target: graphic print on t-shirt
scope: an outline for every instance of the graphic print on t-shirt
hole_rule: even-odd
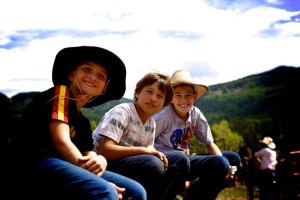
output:
[[[185,128],[179,128],[175,130],[174,131],[170,139],[171,144],[172,144],[174,149],[181,150],[183,151],[188,149],[189,147],[189,142],[192,137],[193,134],[189,127]]]

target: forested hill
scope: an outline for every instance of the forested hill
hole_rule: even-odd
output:
[[[202,98],[196,104],[203,112],[210,123],[218,122],[223,119],[228,120],[230,125],[233,130],[243,136],[246,143],[253,144],[264,136],[271,136],[278,143],[282,143],[283,148],[289,148],[293,149],[300,146],[300,142],[296,138],[299,133],[300,111],[300,98],[299,94],[300,80],[300,67],[280,66],[272,70],[262,73],[253,75],[226,83],[209,86],[210,91]]]
[[[219,121],[220,118],[233,119],[244,117],[268,115],[275,115],[294,112],[295,104],[299,103],[299,98],[297,94],[300,84],[300,68],[281,66],[273,70],[258,74],[245,77],[238,80],[226,83],[209,86],[209,92],[199,101],[195,104],[202,109],[201,110],[205,112],[210,121]]]
[[[208,120],[211,125],[222,120],[228,121],[232,130],[243,136],[245,143],[251,144],[255,143],[264,136],[268,135],[272,137],[284,148],[294,148],[300,144],[295,138],[300,131],[296,127],[300,120],[300,99],[299,95],[300,77],[300,67],[279,66],[269,71],[263,73],[252,75],[230,82],[209,86],[209,92],[196,102],[196,106],[200,108]],[[21,93],[16,95],[9,99],[5,95],[0,93],[1,122],[8,126],[13,126],[14,122],[8,122],[7,115],[13,116],[13,119],[17,119],[24,107],[38,92],[31,92],[29,93]],[[131,99],[121,98],[123,99],[108,102],[93,109],[84,109],[83,112],[92,122],[92,126],[95,126],[100,120],[104,113],[112,107],[123,102],[131,102]]]

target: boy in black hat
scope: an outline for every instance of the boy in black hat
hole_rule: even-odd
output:
[[[52,75],[53,87],[37,95],[27,107],[24,113],[18,134],[13,141],[13,161],[12,172],[19,182],[25,178],[25,184],[21,184],[22,190],[27,181],[33,183],[35,192],[30,191],[31,199],[42,199],[46,198],[87,200],[106,199],[146,199],[146,193],[143,187],[137,182],[121,175],[106,171],[107,163],[106,158],[93,152],[92,132],[89,121],[79,110],[84,107],[93,107],[114,99],[120,99],[125,91],[126,68],[121,59],[113,53],[105,49],[91,46],[66,47],[58,52],[54,62]],[[24,192],[31,190],[30,185]],[[24,178],[18,174],[27,174]]]

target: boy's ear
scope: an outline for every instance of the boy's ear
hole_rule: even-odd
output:
[[[196,101],[197,97],[197,92],[194,92],[194,101]]]
[[[75,76],[75,72],[74,71],[72,72],[68,75],[68,79],[72,82],[73,81]]]

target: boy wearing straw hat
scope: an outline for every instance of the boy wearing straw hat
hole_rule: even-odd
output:
[[[208,87],[194,80],[188,71],[183,70],[179,70],[174,72],[171,78],[171,83],[173,87],[173,98],[171,104],[153,117],[156,122],[156,131],[155,148],[162,152],[177,152],[181,154],[185,154],[190,163],[190,169],[185,181],[190,181],[195,180],[191,186],[187,190],[184,199],[200,199],[211,200],[216,199],[218,195],[226,186],[226,180],[233,178],[234,172],[230,170],[233,169],[231,166],[239,167],[241,161],[239,156],[237,153],[228,151],[222,153],[215,143],[208,123],[202,112],[193,104],[208,91]],[[190,139],[194,137],[207,148],[208,154],[199,154],[191,155],[187,152]]]

